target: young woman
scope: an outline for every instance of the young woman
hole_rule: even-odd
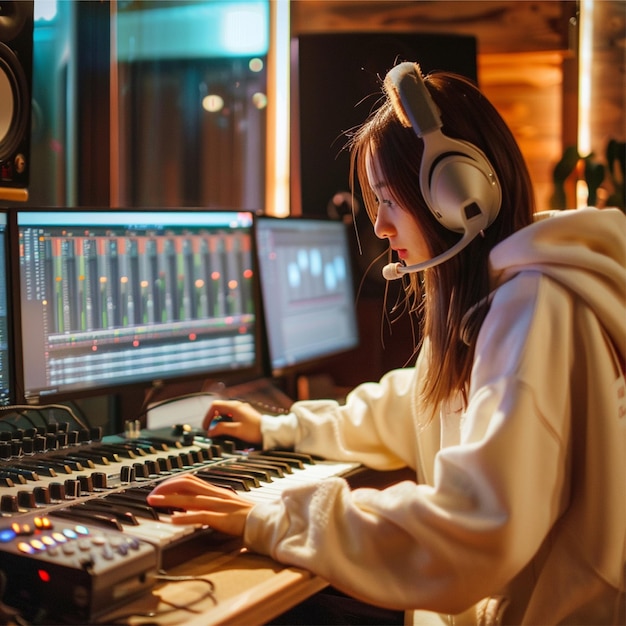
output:
[[[381,471],[406,466],[415,470],[415,481],[404,481],[382,490],[350,488],[341,477],[287,491],[278,502],[256,505],[190,475],[168,480],[153,489],[150,504],[183,508],[173,523],[203,523],[242,537],[249,548],[316,573],[350,596],[379,606],[411,612],[415,624],[443,613],[451,623],[562,624],[616,624],[625,622],[626,490],[626,323],[626,216],[616,209],[584,209],[534,216],[533,195],[524,161],[506,125],[484,96],[468,80],[445,73],[432,73],[422,83],[440,113],[444,136],[469,142],[486,157],[489,184],[499,185],[497,206],[469,243],[444,262],[432,263],[456,245],[475,213],[465,211],[459,233],[448,228],[427,202],[443,202],[455,178],[420,177],[421,162],[431,158],[428,136],[421,138],[394,91],[351,140],[352,160],[376,234],[387,241],[404,266],[431,266],[403,277],[410,306],[420,315],[422,340],[415,366],[392,371],[376,383],[363,383],[340,405],[332,401],[296,402],[287,416],[263,416],[244,402],[216,401],[204,424],[209,427],[214,411],[234,418],[209,428],[209,436],[229,435],[268,447],[283,446],[337,460],[354,460]]]

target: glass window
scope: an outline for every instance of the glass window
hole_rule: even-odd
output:
[[[33,39],[31,165],[28,206],[194,206],[256,210],[264,207],[265,177],[267,55],[269,38],[269,0],[122,0],[106,3],[35,0],[35,23]]]
[[[256,210],[263,207],[265,182],[266,66],[269,35],[269,5],[267,0],[170,2],[145,0],[120,5],[116,25],[119,95],[119,191],[121,204],[131,206],[197,206]]]

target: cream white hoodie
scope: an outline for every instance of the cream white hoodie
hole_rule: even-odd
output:
[[[416,482],[404,481],[381,491],[365,488],[352,490],[338,477],[287,491],[278,502],[254,506],[245,528],[245,544],[280,561],[313,571],[340,589],[362,600],[413,613],[414,623],[426,623],[433,612],[447,615],[450,623],[565,624],[613,624],[625,622],[626,490],[626,388],[623,363],[626,358],[626,216],[616,209],[584,209],[548,215],[499,244],[490,255],[493,291],[490,309],[479,334],[467,406],[452,402],[429,424],[416,402],[413,383],[425,367],[424,349],[415,367],[390,372],[377,383],[360,384],[341,406],[331,400],[294,403],[290,415],[263,418],[264,446],[287,445],[335,460],[355,460],[381,471],[407,466],[416,470]]]

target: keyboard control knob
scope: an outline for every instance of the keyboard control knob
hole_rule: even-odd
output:
[[[49,485],[49,495],[52,500],[64,500],[66,497],[65,487],[64,484],[57,482],[51,482]]]
[[[18,501],[16,495],[5,494],[0,497],[0,511],[9,513],[18,512],[19,510]]]
[[[94,489],[98,490],[107,489],[107,474],[104,472],[93,472],[91,475],[93,481],[93,485]]]
[[[122,466],[120,472],[120,481],[127,483],[134,482],[136,479],[135,468],[130,466]]]
[[[51,499],[50,496],[50,490],[46,487],[41,486],[37,486],[33,488],[33,493],[35,500],[35,502],[39,504],[46,505],[50,504]]]
[[[17,499],[19,507],[32,509],[36,508],[36,505],[34,493],[30,491],[26,491],[22,490],[17,492]]]

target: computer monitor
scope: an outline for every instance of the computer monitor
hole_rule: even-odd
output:
[[[342,221],[295,217],[281,218],[257,216],[255,234],[261,296],[263,307],[269,364],[273,375],[278,376],[357,347],[359,343],[358,324],[356,313],[350,249],[347,227]]]
[[[13,342],[11,323],[12,317],[10,312],[8,295],[10,287],[9,254],[7,223],[7,212],[0,212],[0,406],[6,406],[15,403],[14,382]]]
[[[260,368],[253,246],[253,213],[247,212],[171,209],[165,210],[18,210],[16,216],[19,245],[19,281],[18,298],[20,306],[23,390],[25,401],[34,403],[43,398],[115,392],[121,385],[144,384],[195,377],[217,377],[256,371]]]

